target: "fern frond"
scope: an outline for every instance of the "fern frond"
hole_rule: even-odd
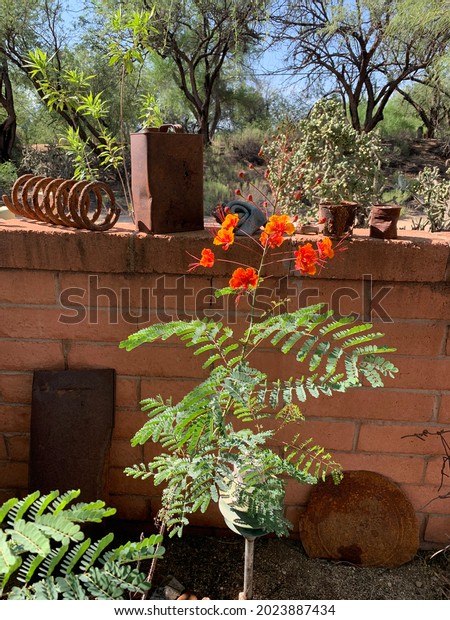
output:
[[[72,574],[70,574],[65,577],[57,577],[56,582],[60,593],[61,593],[64,600],[88,600],[89,598],[82,584],[79,576]]]
[[[19,501],[18,498],[12,498],[8,500],[0,507],[0,525],[13,507],[14,508]]]
[[[15,503],[9,507],[8,515],[7,524],[12,525],[17,521],[21,520],[24,515],[36,499],[38,499],[40,495],[38,490],[22,499],[14,502]]]
[[[83,540],[84,536],[83,532],[80,530],[80,526],[71,522],[62,514],[44,514],[36,517],[35,523],[40,530],[48,537],[63,544],[67,544],[69,540],[74,541],[78,541]]]
[[[80,495],[80,489],[76,490],[70,490],[62,494],[57,498],[53,501],[50,507],[51,510],[55,515],[65,509],[68,504]]]

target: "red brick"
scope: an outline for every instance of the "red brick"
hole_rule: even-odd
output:
[[[32,373],[22,373],[18,374],[0,374],[0,402],[19,403],[27,404],[31,402],[32,392],[32,385],[33,377]]]
[[[70,368],[91,367],[108,367],[115,368],[118,374],[128,374],[148,376],[171,377],[197,377],[202,378],[206,377],[206,372],[202,370],[200,360],[194,357],[192,351],[180,346],[146,345],[128,352],[124,349],[120,349],[117,345],[72,342],[70,346],[68,358]]]
[[[113,433],[112,438],[113,442],[117,440],[124,439],[130,441],[134,435],[141,427],[147,421],[148,417],[145,413],[138,411],[130,411],[116,410]]]
[[[448,285],[439,283],[427,284],[416,282],[406,284],[392,283],[392,288],[380,303],[384,309],[391,318],[440,319],[447,320],[450,315],[450,298]],[[382,287],[390,286],[386,281],[381,284],[375,283],[373,287],[373,297],[377,294]]]
[[[398,483],[417,483],[422,481],[425,465],[423,457],[419,456],[414,457],[404,456],[394,456],[383,454],[376,454],[341,452],[333,451],[333,458],[342,466],[345,476],[345,471],[372,471],[378,473],[387,477]]]
[[[446,492],[450,492],[450,463],[446,459],[444,448],[442,445],[440,456],[430,458],[427,462],[426,467],[425,482],[429,484],[434,484],[438,493],[441,494],[446,494]],[[433,442],[433,445],[440,444],[439,438],[435,437],[431,437],[426,439],[429,442]],[[443,485],[441,490],[439,490],[441,483]],[[448,434],[447,439],[450,437],[450,433]],[[444,473],[444,477],[442,477],[442,473]]]
[[[140,400],[161,395],[165,400],[171,397],[173,403],[178,403],[187,394],[201,382],[201,380],[184,379],[180,378],[175,381],[168,378],[143,378],[141,382],[141,391]]]
[[[450,422],[450,393],[442,396],[440,405],[439,416],[438,420],[442,423],[449,424]]]
[[[148,464],[148,463],[152,462],[155,457],[167,451],[159,443],[155,443],[151,439],[144,444],[144,463]]]
[[[135,464],[140,464],[143,460],[143,450],[142,446],[132,447],[130,441],[122,440],[114,440],[111,445],[109,462],[111,467],[119,467],[123,468]]]
[[[18,270],[0,270],[0,304],[8,303],[13,304],[56,304],[55,273],[48,271],[36,271],[24,269]]]
[[[27,464],[29,460],[30,442],[30,434],[24,434],[22,435],[10,435],[5,437],[6,441],[8,453],[8,458],[13,461],[22,462],[27,462]]]
[[[0,488],[15,488],[26,489],[28,485],[28,463],[5,461],[0,463]]]
[[[286,487],[286,491],[284,503],[287,505],[306,505],[308,501],[311,491],[314,485],[304,484],[299,483],[291,479],[288,479]]]
[[[446,347],[445,354],[448,356],[450,356],[450,328],[448,328],[447,333],[446,343]]]
[[[450,510],[448,505],[448,501],[437,498],[436,485],[400,485],[403,490],[412,504],[416,512],[422,512],[436,514],[446,514],[450,519]]]
[[[29,433],[30,429],[31,411],[30,407],[0,405],[0,432]]]
[[[369,452],[375,452],[395,454],[430,455],[440,455],[440,445],[430,443],[430,441],[424,441],[414,436],[410,437],[408,436],[423,432],[424,428],[417,425],[376,424],[364,423],[361,426],[357,448],[358,451]],[[430,425],[427,425],[428,430],[433,431],[439,429]]]
[[[112,495],[110,498],[109,504],[117,509],[116,517],[123,520],[140,521],[149,521],[151,516],[150,513],[149,501],[146,497],[131,495]]]
[[[0,460],[7,460],[8,457],[6,447],[6,437],[2,434],[0,434]]]
[[[352,450],[355,431],[355,426],[352,422],[317,421],[309,419],[305,422],[297,425],[290,425],[285,427],[276,433],[270,443],[276,445],[282,445],[291,441],[294,435],[300,433],[300,441],[305,440],[312,437],[314,444],[318,444],[322,446],[327,450],[332,450],[336,449],[343,450]],[[273,424],[269,425],[264,422],[264,428],[273,428]]]
[[[111,314],[106,310],[96,310],[86,309],[80,314],[79,319],[75,320],[75,314],[73,310],[52,308],[32,307],[0,307],[0,337],[44,339],[74,339],[87,340],[92,339],[118,342],[137,330],[136,323],[126,322],[119,313]]]
[[[430,515],[428,521],[425,531],[424,540],[433,543],[440,543],[442,547],[447,546],[450,542],[450,519],[448,515],[444,516]]]
[[[131,476],[127,476],[123,471],[123,468],[110,468],[109,473],[109,490],[111,494],[126,495],[139,495],[146,496],[150,495],[153,488],[152,483],[148,480],[135,479]]]
[[[36,270],[77,271],[124,272],[130,268],[131,257],[130,252],[133,239],[132,232],[133,224],[117,224],[113,230],[102,233],[85,230],[47,226],[40,223],[16,219],[10,220],[7,226],[0,225],[0,243],[2,247],[2,258],[1,265],[6,268],[29,269],[31,264]]]
[[[36,369],[59,369],[64,368],[64,358],[63,354],[62,343],[58,342],[42,341],[43,342],[31,341],[10,340],[4,339],[0,341],[0,369],[5,370],[28,371]]]
[[[431,394],[426,394],[419,392],[409,392],[405,390],[395,391],[391,389],[355,388],[344,394],[336,393],[328,400],[326,396],[316,399],[310,398],[300,407],[306,418],[312,417],[319,417],[348,418],[364,420],[387,420],[424,421],[431,420],[433,415],[435,396]],[[386,383],[395,384],[395,380],[386,379]]]
[[[375,343],[379,342],[397,349],[398,354],[402,355],[423,356],[433,357],[441,355],[446,331],[446,326],[444,322],[407,321],[405,320],[395,319],[393,323],[378,321],[373,321],[374,331],[384,333],[384,337]]]
[[[450,358],[444,358],[444,357],[433,359],[422,357],[404,356],[395,354],[389,356],[390,361],[400,370],[395,377],[395,388],[435,390],[445,390],[449,388],[450,366]]]
[[[116,376],[116,406],[119,407],[130,408],[134,409],[138,408],[139,394],[139,388],[140,382],[138,378],[134,378],[121,376]]]
[[[164,309],[175,310],[180,318],[184,315],[195,316],[195,311],[209,306],[212,292],[210,279],[181,273],[179,276],[163,274],[158,275],[126,274],[63,274],[61,278],[61,290],[63,294],[63,300],[68,294],[73,294],[79,297],[78,301],[89,307],[108,308],[117,307],[120,311],[130,322],[142,324],[149,320],[149,310],[155,314],[158,308],[163,317]],[[72,293],[69,289],[80,289]]]

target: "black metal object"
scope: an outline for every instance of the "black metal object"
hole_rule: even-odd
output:
[[[114,420],[115,371],[111,369],[87,369],[89,370],[34,371],[32,397],[31,438],[29,476],[29,489],[48,492],[54,489],[61,491],[81,488],[80,500],[87,501],[106,497],[106,479],[109,451]]]

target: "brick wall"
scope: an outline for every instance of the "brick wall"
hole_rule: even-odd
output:
[[[225,318],[240,331],[247,315],[245,305],[222,307],[224,300],[214,302],[210,293],[228,282],[231,265],[217,262],[214,268],[185,275],[190,253],[196,257],[211,238],[209,231],[169,236],[136,235],[126,223],[107,233],[65,230],[17,221],[0,222],[0,501],[27,490],[32,371],[38,369],[113,367],[117,373],[116,413],[109,465],[109,502],[117,507],[122,519],[151,520],[158,508],[158,494],[148,483],[125,477],[123,467],[150,459],[158,452],[155,446],[131,448],[129,439],[147,418],[139,409],[140,399],[158,394],[180,398],[205,375],[199,360],[177,342],[151,345],[127,352],[118,348],[118,342],[137,329],[157,320],[192,317],[194,313]],[[345,250],[317,278],[301,279],[288,272],[288,267],[278,263],[266,277],[267,299],[278,286],[280,295],[289,295],[291,309],[307,303],[323,302],[342,314],[355,313],[386,334],[386,342],[399,350],[392,358],[401,372],[378,391],[366,388],[306,402],[304,433],[326,446],[346,469],[367,469],[386,475],[401,486],[417,510],[423,546],[446,541],[450,531],[450,499],[431,501],[439,492],[442,447],[438,438],[402,438],[427,429],[432,432],[450,428],[450,346],[449,247],[450,235],[402,232],[398,241],[381,241],[367,238],[367,231],[357,231]],[[287,490],[287,515],[296,525],[311,489],[289,483]],[[271,375],[291,374],[288,361],[269,349],[262,349],[256,362]],[[223,527],[223,519],[214,506],[204,515],[194,515],[192,523],[211,528]],[[251,242],[247,240],[229,250],[228,258],[250,263]]]

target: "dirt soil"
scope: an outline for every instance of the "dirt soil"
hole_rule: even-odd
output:
[[[441,554],[430,560],[431,552],[419,552],[412,561],[398,568],[363,568],[348,564],[307,557],[300,542],[286,539],[262,538],[255,541],[253,599],[258,600],[413,600],[450,599],[450,555]],[[196,593],[198,598],[207,597],[214,600],[236,600],[243,586],[244,542],[242,538],[218,538],[186,535],[181,539],[165,540],[166,554],[158,563],[154,581],[156,585],[164,583],[173,576],[188,590]]]

